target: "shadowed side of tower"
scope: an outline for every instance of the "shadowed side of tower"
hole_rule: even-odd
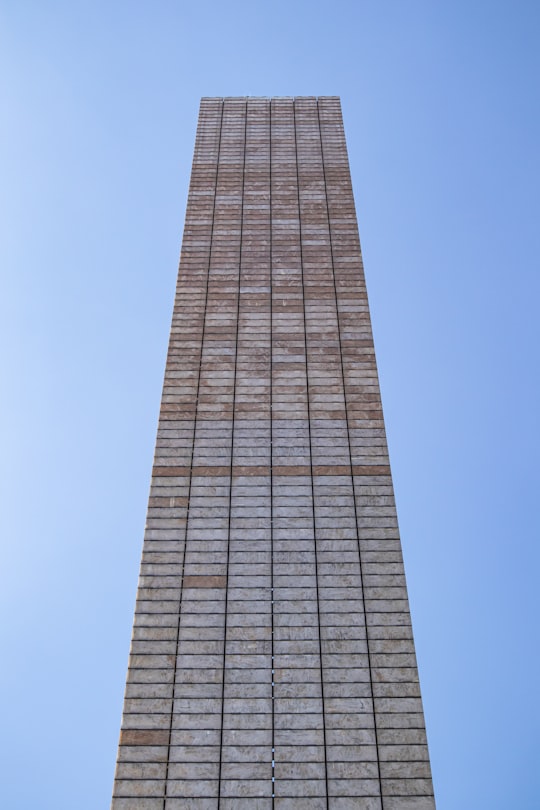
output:
[[[206,98],[201,105],[155,455],[112,808],[122,810],[430,810],[435,806],[362,263],[339,98]]]

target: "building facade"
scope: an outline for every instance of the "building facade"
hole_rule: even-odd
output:
[[[358,233],[339,98],[204,98],[201,105],[155,455],[112,808],[118,810],[431,810],[435,805]]]

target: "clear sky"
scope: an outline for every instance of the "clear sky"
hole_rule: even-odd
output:
[[[199,100],[202,95],[341,95],[345,119],[410,595],[438,810],[530,810],[540,807],[538,602],[539,542],[538,348],[540,283],[539,154],[540,5],[536,2],[384,0],[183,2],[179,0],[0,0],[0,400],[2,529],[1,577],[0,756],[2,806],[11,810],[98,810],[110,800],[149,479]]]

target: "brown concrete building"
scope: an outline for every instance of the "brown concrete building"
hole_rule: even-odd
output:
[[[202,99],[163,393],[135,617],[112,810],[432,810],[435,806],[361,255],[339,98],[210,98]]]

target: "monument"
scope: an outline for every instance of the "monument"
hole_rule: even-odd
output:
[[[339,99],[335,97],[203,98],[201,104],[155,454],[112,807],[116,810],[434,810],[435,806],[359,239]]]

